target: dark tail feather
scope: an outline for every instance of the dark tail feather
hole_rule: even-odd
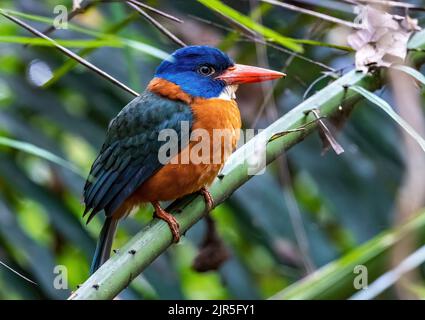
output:
[[[118,219],[114,219],[111,217],[107,217],[101,230],[95,253],[93,258],[91,267],[90,274],[92,274],[109,258],[113,240],[118,223]]]

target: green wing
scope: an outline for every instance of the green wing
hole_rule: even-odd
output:
[[[158,151],[165,141],[158,141],[158,135],[162,129],[174,129],[179,136],[177,150],[180,150],[182,137],[181,126],[181,121],[187,121],[190,130],[193,118],[190,106],[180,101],[174,101],[146,91],[139,97],[130,102],[111,122],[109,126],[106,140],[98,156],[93,164],[84,188],[84,202],[86,207],[84,215],[91,211],[88,221],[99,211],[104,210],[107,216],[111,216],[137,188],[163,166],[158,159]]]

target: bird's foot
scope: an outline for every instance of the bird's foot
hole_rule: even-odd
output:
[[[214,201],[210,192],[204,187],[200,189],[199,192],[204,198],[205,203],[208,211],[209,213],[214,207]]]
[[[165,211],[160,205],[158,201],[156,201],[151,203],[154,207],[155,211],[154,216],[166,222],[168,225],[172,234],[173,238],[173,242],[178,243],[180,239],[180,234],[179,225],[177,221],[173,215]]]

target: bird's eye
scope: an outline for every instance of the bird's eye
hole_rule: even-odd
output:
[[[215,72],[214,68],[211,67],[207,65],[203,65],[199,67],[198,70],[199,73],[204,76],[208,76],[214,73]]]

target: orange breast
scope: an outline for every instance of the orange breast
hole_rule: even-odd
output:
[[[228,157],[236,147],[240,132],[241,124],[240,114],[236,102],[218,99],[195,99],[191,105],[194,117],[191,135],[199,138],[189,142],[188,147],[183,150],[168,164],[163,167],[140,187],[133,196],[132,202],[144,202],[172,200],[197,191],[203,187],[211,184],[219,172]]]

